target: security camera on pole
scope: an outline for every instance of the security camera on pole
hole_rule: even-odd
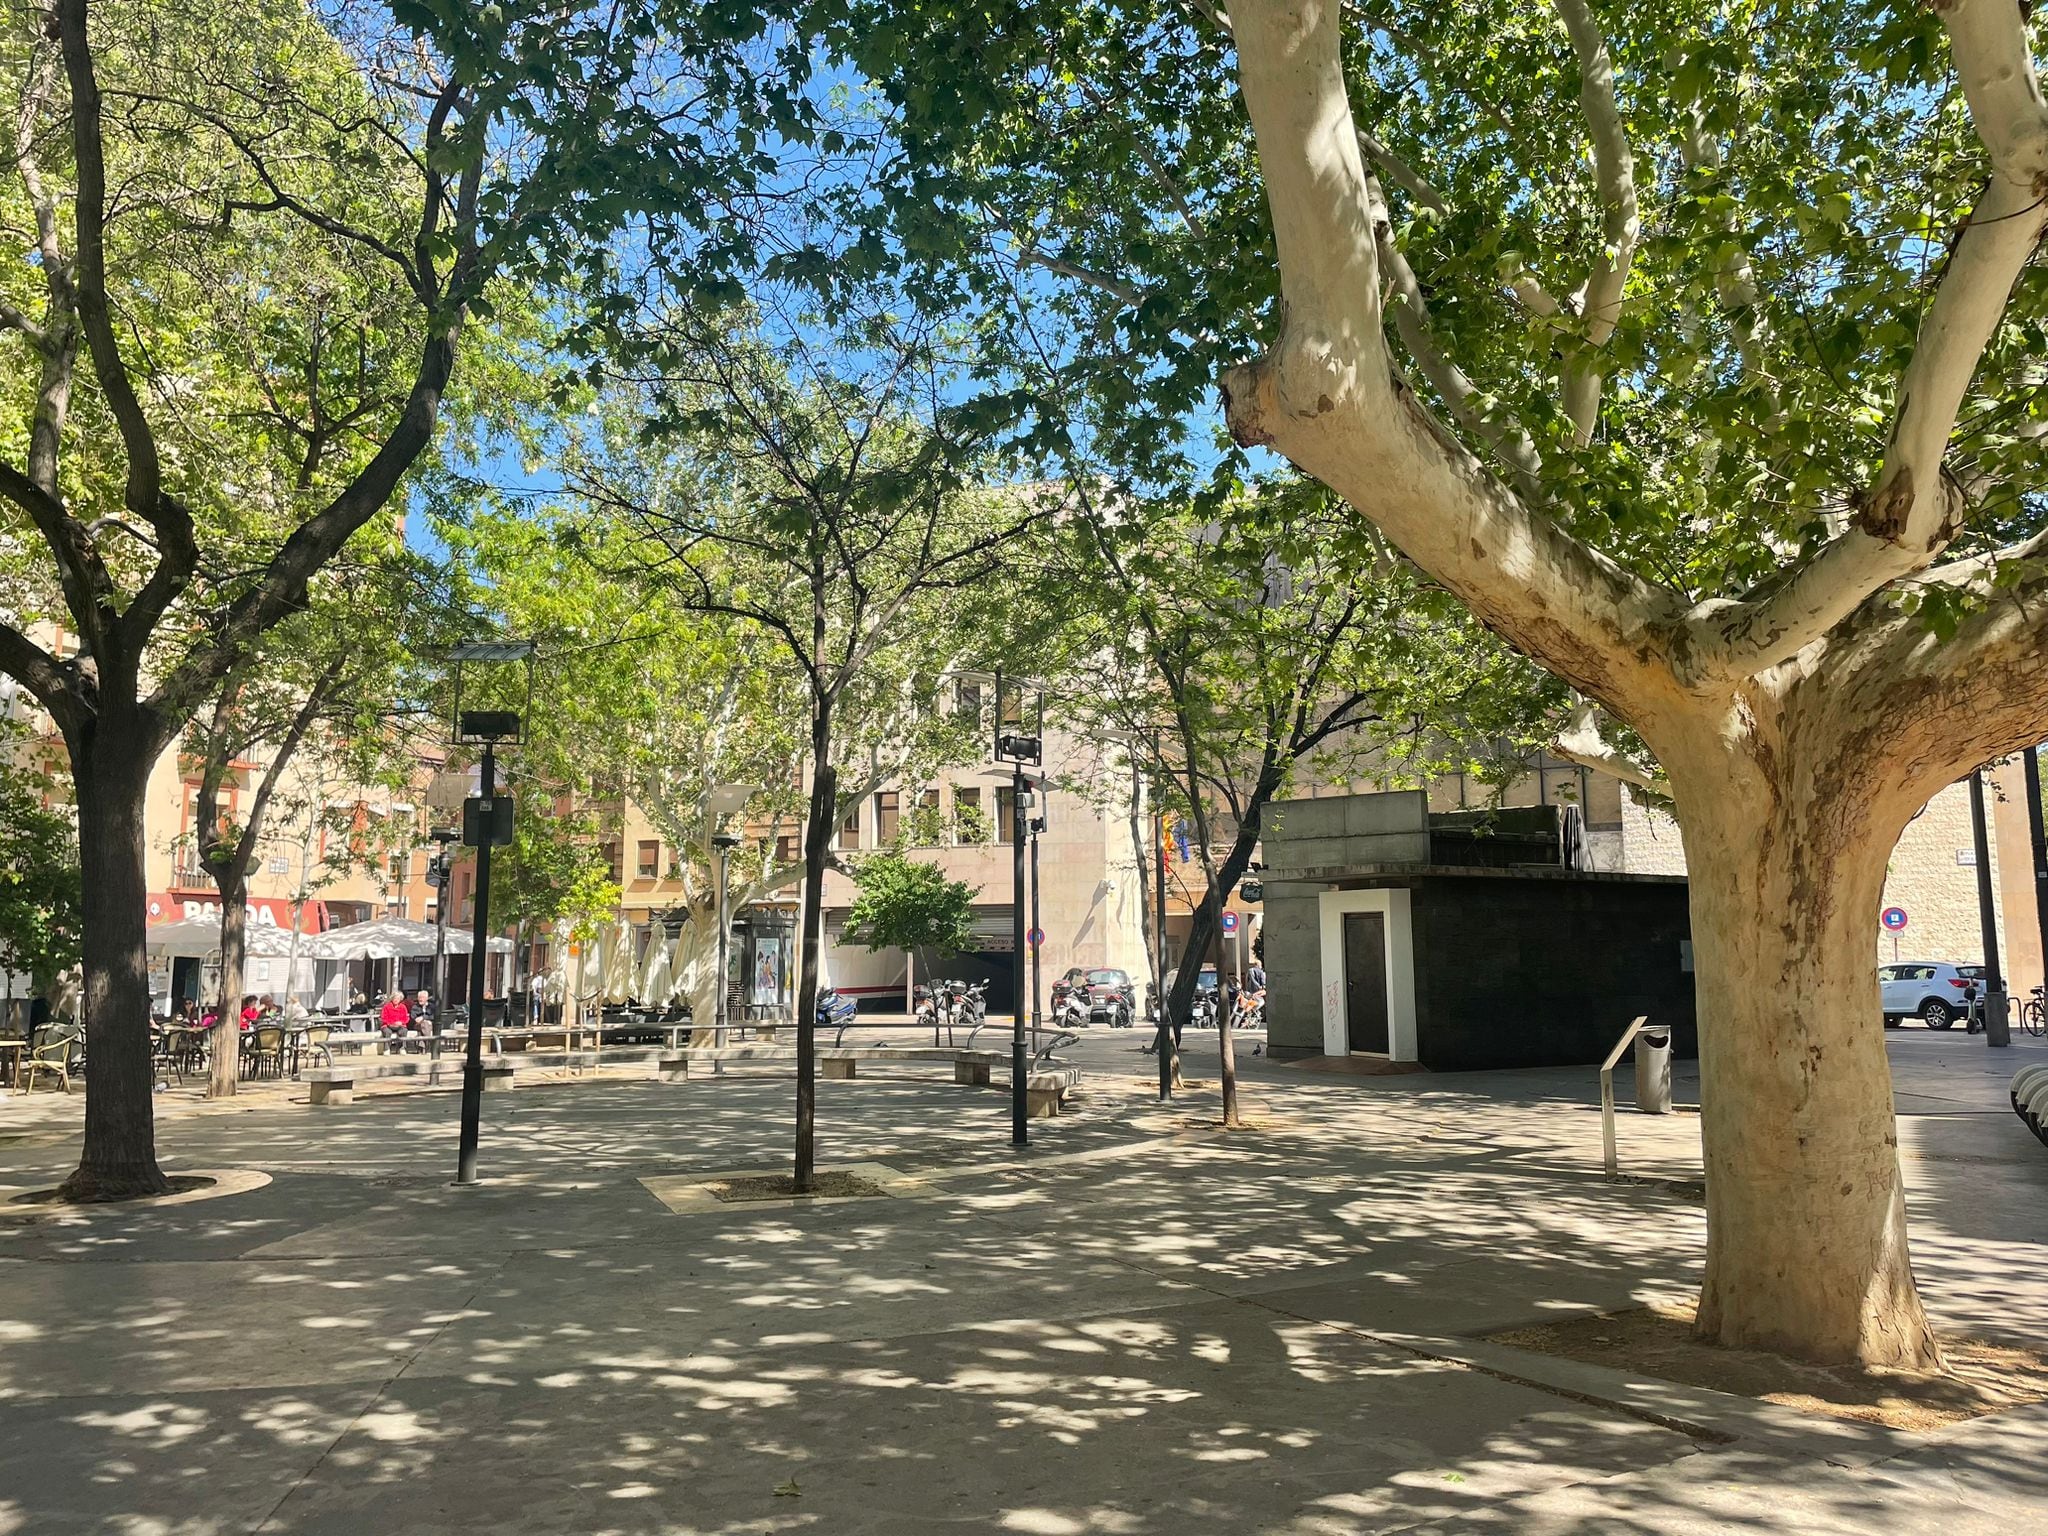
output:
[[[462,840],[477,850],[472,950],[468,978],[468,1009],[457,1185],[476,1184],[482,1084],[481,1045],[488,950],[491,849],[513,842],[514,810],[512,796],[497,794],[495,748],[521,740],[522,711],[505,709],[464,710],[465,666],[523,663],[526,704],[530,707],[534,645],[529,640],[467,643],[450,653],[455,665],[455,743],[481,745],[479,793],[464,802]]]

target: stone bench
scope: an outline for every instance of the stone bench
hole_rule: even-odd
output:
[[[1026,1073],[1026,1114],[1033,1118],[1045,1118],[1057,1115],[1080,1080],[1080,1068],[1064,1065],[1044,1065]]]
[[[821,1077],[842,1081],[857,1077],[858,1063],[925,1062],[952,1063],[956,1083],[987,1086],[991,1080],[991,1070],[1007,1060],[1002,1054],[951,1047],[873,1047],[822,1048],[816,1054]],[[664,1081],[686,1081],[693,1065],[704,1065],[716,1070],[728,1063],[793,1063],[797,1057],[793,1047],[760,1044],[661,1053],[657,1060],[657,1075]]]
[[[458,1059],[429,1060],[382,1058],[309,1069],[301,1073],[300,1080],[308,1087],[311,1106],[336,1106],[350,1103],[356,1082],[387,1077],[425,1077],[431,1083],[446,1081],[460,1084],[464,1064]],[[514,1083],[515,1068],[507,1063],[487,1061],[482,1064],[482,1088],[487,1091],[510,1089]]]
[[[991,1070],[1006,1058],[995,1052],[979,1052],[950,1047],[876,1047],[838,1047],[818,1052],[821,1076],[830,1079],[855,1079],[859,1062],[950,1062],[954,1068],[956,1082],[967,1085],[987,1085],[991,1080]]]

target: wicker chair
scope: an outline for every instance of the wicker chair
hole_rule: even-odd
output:
[[[249,1032],[244,1048],[244,1053],[252,1077],[261,1077],[266,1063],[275,1078],[284,1075],[286,1032],[280,1027],[272,1025],[258,1025]]]
[[[70,1072],[79,1052],[82,1037],[76,1029],[48,1026],[37,1032],[37,1041],[22,1064],[21,1093],[31,1092],[39,1075],[55,1077],[61,1091],[68,1093]]]

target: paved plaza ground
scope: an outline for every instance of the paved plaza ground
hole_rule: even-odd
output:
[[[622,1074],[487,1096],[482,1188],[453,1190],[456,1097],[398,1091],[315,1112],[286,1084],[221,1108],[167,1094],[161,1144],[168,1169],[261,1169],[265,1186],[202,1203],[0,1218],[0,1536],[445,1533],[1023,1532],[1032,1536],[1412,1532],[2012,1532],[2039,1527],[2048,1508],[2048,1404],[1919,1435],[1838,1422],[1483,1343],[1492,1330],[1690,1290],[1704,1250],[1701,1207],[1679,1187],[1604,1182],[1591,1071],[1364,1078],[1245,1062],[1252,1132],[1219,1134],[1212,1090],[1165,1109],[1145,1093],[1135,1035],[1086,1039],[1079,1102],[1013,1154],[1002,1091],[954,1086],[940,1068],[819,1084],[823,1163],[880,1165],[897,1177],[889,1197],[802,1205],[706,1206],[677,1196],[693,1175],[784,1165],[792,1085],[774,1074],[667,1085]],[[2004,1080],[2045,1050],[1909,1029],[1891,1037],[1919,1277],[1943,1326],[2029,1346],[2048,1340],[2048,1156],[2004,1105]],[[60,1178],[76,1151],[77,1099],[0,1097],[0,1183],[28,1189]],[[1698,1179],[1697,1117],[1628,1115],[1621,1122],[1624,1167],[1652,1181]],[[1214,1087],[1213,1043],[1190,1039],[1190,1077]]]

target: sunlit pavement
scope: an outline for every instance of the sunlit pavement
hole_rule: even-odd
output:
[[[1247,1133],[1216,1131],[1214,1037],[1189,1037],[1189,1096],[1161,1107],[1135,1033],[1093,1035],[1070,1054],[1088,1070],[1078,1105],[1012,1152],[1003,1091],[957,1087],[934,1071],[820,1083],[822,1162],[879,1163],[915,1182],[891,1198],[673,1213],[640,1180],[782,1165],[789,1147],[790,1082],[768,1075],[666,1085],[621,1075],[488,1096],[481,1189],[453,1190],[456,1097],[411,1091],[314,1112],[280,1087],[220,1109],[165,1095],[165,1165],[266,1170],[263,1189],[189,1206],[0,1218],[0,1533],[445,1532],[1286,1532],[2008,1532],[2036,1524],[2048,1495],[2048,1410],[2021,1410],[1927,1437],[1839,1425],[1476,1343],[1476,1334],[1692,1286],[1702,1250],[1696,1115],[1622,1116],[1622,1165],[1643,1184],[1602,1181],[1594,1076],[1586,1070],[1453,1077],[1335,1078],[1244,1056]],[[1922,1287],[1945,1325],[2034,1345],[2048,1335],[2048,1156],[2004,1106],[2004,1081],[2043,1044],[1990,1054],[1978,1038],[1906,1030],[1891,1037]],[[76,1102],[0,1096],[0,1184],[54,1183],[75,1153]]]

